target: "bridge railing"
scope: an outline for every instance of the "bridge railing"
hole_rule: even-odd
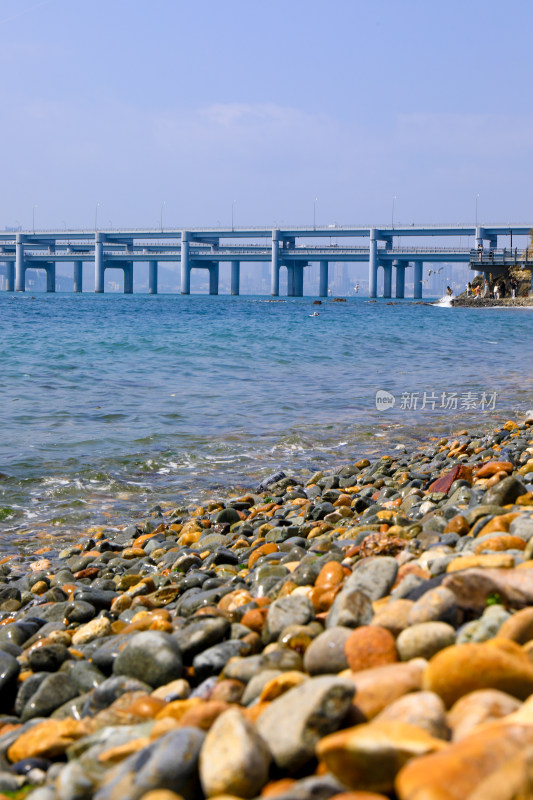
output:
[[[493,249],[479,248],[470,250],[470,262],[472,267],[481,266],[485,267],[496,266],[502,267],[509,266],[521,266],[529,268],[533,266],[533,246],[526,248],[513,248]]]

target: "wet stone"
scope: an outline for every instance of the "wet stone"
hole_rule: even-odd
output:
[[[126,675],[143,681],[156,688],[182,676],[183,667],[181,653],[178,645],[173,637],[168,634],[157,631],[145,631],[134,635],[120,651],[113,664],[113,671],[115,675]]]
[[[48,716],[57,708],[78,695],[79,691],[69,676],[61,673],[53,673],[48,675],[40,684],[36,691],[25,705],[21,715],[22,721],[26,721],[36,717],[44,717]]]

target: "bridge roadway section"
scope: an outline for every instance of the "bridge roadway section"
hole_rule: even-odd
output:
[[[367,262],[369,271],[369,297],[377,297],[378,269],[384,269],[384,297],[391,297],[393,269],[395,273],[395,295],[399,298],[405,297],[405,269],[412,265],[414,269],[414,298],[422,298],[423,263],[448,262],[468,262],[474,270],[486,270],[488,265],[475,263],[481,246],[500,258],[503,251],[497,250],[499,236],[519,236],[530,235],[531,225],[507,225],[491,226],[393,226],[379,228],[338,226],[280,229],[260,228],[234,228],[175,230],[143,230],[0,232],[0,261],[5,263],[7,291],[25,291],[27,269],[44,269],[47,275],[47,291],[54,292],[56,263],[73,262],[74,292],[82,292],[82,266],[84,262],[93,262],[95,271],[95,293],[104,293],[105,269],[118,268],[124,271],[124,293],[133,293],[133,265],[138,262],[149,262],[149,293],[156,294],[158,287],[158,263],[163,262],[180,263],[182,294],[189,294],[191,269],[197,268],[209,270],[209,294],[218,294],[220,262],[231,262],[231,294],[238,295],[240,291],[240,262],[269,262],[271,267],[271,296],[279,296],[280,268],[287,268],[288,296],[303,296],[304,268],[314,261],[320,264],[319,297],[328,295],[328,268],[330,262]],[[408,247],[401,244],[400,239],[474,236],[476,248]],[[331,238],[362,238],[369,241],[363,246],[331,244]],[[311,239],[330,240],[314,244],[307,243]]]

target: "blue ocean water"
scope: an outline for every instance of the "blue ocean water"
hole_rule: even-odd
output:
[[[356,298],[313,306],[311,298],[114,295],[2,295],[0,299],[0,352],[2,371],[0,458],[0,524],[6,535],[4,542],[21,542],[50,532],[71,534],[94,525],[118,525],[143,515],[156,504],[173,505],[251,487],[269,472],[280,468],[298,474],[393,450],[398,443],[416,443],[432,436],[449,435],[463,427],[478,428],[533,406],[533,362],[530,339],[533,309],[453,309],[403,301],[393,304]],[[377,410],[375,393],[383,389],[393,395],[395,406]]]

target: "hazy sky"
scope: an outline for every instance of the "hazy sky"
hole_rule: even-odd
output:
[[[531,56],[533,1],[521,0],[305,0],[0,0],[0,27],[2,180],[0,226],[20,224],[29,229],[35,215],[35,227],[93,227],[97,208],[99,226],[157,226],[162,216],[166,227],[230,224],[233,205],[236,224],[312,224],[315,197],[317,224],[390,224],[393,196],[397,223],[474,222],[477,194],[479,222],[533,222],[533,94]]]

